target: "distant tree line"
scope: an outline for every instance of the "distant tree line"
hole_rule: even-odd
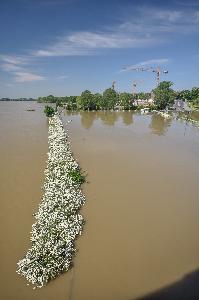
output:
[[[151,98],[151,93],[138,93],[133,95],[125,92],[121,93],[116,92],[113,88],[107,88],[102,94],[98,93],[93,94],[88,90],[83,91],[80,96],[68,96],[58,97],[51,95],[44,97],[39,97],[37,102],[44,103],[55,103],[57,107],[59,106],[63,106],[70,110],[113,110],[119,107],[124,110],[131,110],[136,109],[134,104],[134,100],[138,99],[142,99],[146,100]]]
[[[194,107],[199,109],[199,87],[194,87],[190,90],[183,90],[176,93],[177,97],[177,99],[181,99],[185,101],[186,100]]]
[[[38,99],[28,98],[11,98],[3,97],[5,98],[0,98],[0,101],[35,101]]]
[[[133,94],[125,92],[120,93],[116,92],[113,88],[109,88],[105,90],[102,94],[98,93],[93,94],[88,90],[83,91],[80,96],[70,96],[56,97],[52,95],[47,96],[38,98],[38,102],[45,103],[55,103],[56,107],[63,106],[67,108],[67,110],[116,110],[114,109],[131,110],[138,109],[142,108],[142,105],[135,104],[137,99],[148,100],[153,97],[153,104],[150,104],[151,107],[157,109],[164,109],[168,106],[172,106],[175,99],[179,99],[184,101],[188,101],[192,106],[192,107],[199,108],[199,87],[194,87],[190,90],[174,91],[172,88],[173,83],[169,81],[163,81],[151,93],[146,93],[142,92]]]

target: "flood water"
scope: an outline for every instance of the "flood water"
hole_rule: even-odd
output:
[[[132,300],[171,284],[185,275],[199,269],[199,239],[198,235],[199,219],[199,129],[179,121],[165,120],[159,115],[141,115],[128,112],[84,112],[76,114],[62,114],[64,125],[71,118],[71,123],[65,126],[69,131],[71,147],[82,168],[87,174],[88,183],[83,187],[87,200],[82,212],[86,221],[83,234],[76,242],[78,251],[74,260],[74,268],[43,288],[35,291],[26,285],[26,281],[15,273],[17,261],[25,254],[29,244],[29,234],[33,221],[32,214],[36,211],[42,193],[41,189],[47,149],[47,122],[42,112],[44,106],[34,103],[0,103],[0,154],[1,240],[1,298],[5,300],[59,299],[72,300]],[[35,108],[34,112],[25,111],[30,106]]]

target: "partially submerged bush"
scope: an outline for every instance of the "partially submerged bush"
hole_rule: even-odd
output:
[[[84,183],[85,183],[86,178],[85,175],[82,174],[81,169],[78,168],[74,170],[70,170],[68,174],[69,176],[75,184],[80,184],[80,185]]]
[[[52,108],[54,107],[49,106],[45,106],[44,112],[48,118],[49,117],[50,117],[54,116],[55,112],[56,111]]]

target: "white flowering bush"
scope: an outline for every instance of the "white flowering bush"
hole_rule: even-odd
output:
[[[67,271],[70,267],[72,263],[72,257],[76,250],[74,244],[75,239],[79,233],[81,234],[84,221],[82,216],[78,212],[81,207],[85,202],[85,198],[80,189],[81,181],[74,180],[76,174],[82,178],[79,167],[71,152],[67,138],[67,134],[58,115],[49,118],[49,150],[48,154],[47,167],[45,171],[44,193],[37,213],[34,214],[36,221],[32,226],[31,236],[30,239],[32,244],[25,257],[18,262],[17,273],[23,276],[32,284],[38,287],[42,287],[50,280],[55,278],[63,272]]]
[[[191,119],[191,117],[189,117],[183,114],[184,115],[179,115],[178,114],[177,119],[179,119],[183,121],[188,122],[195,126],[199,128],[199,121],[197,120]]]

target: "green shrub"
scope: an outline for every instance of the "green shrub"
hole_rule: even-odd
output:
[[[81,169],[77,168],[79,169],[71,170],[70,170],[68,174],[69,176],[75,184],[79,184],[79,185],[83,184],[86,180],[86,176],[82,174]]]
[[[44,113],[45,113],[47,117],[51,117],[54,116],[55,112],[55,110],[50,106],[45,106]]]

